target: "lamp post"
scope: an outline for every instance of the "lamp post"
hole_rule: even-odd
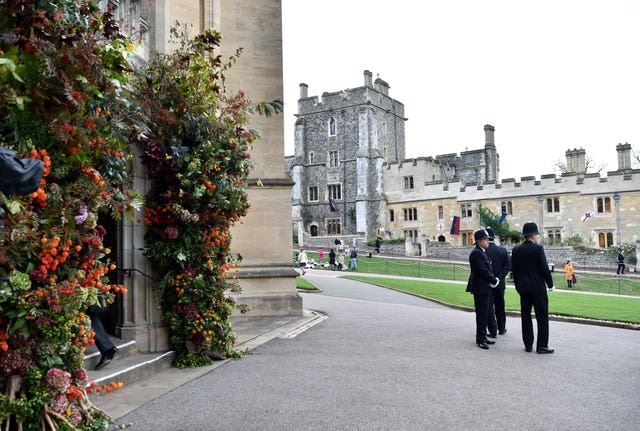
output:
[[[620,197],[621,197],[618,193],[614,193],[613,198],[615,203],[616,217],[615,219],[616,223],[616,245],[620,246],[621,244],[620,235],[621,237],[620,226],[620,210],[619,206],[620,202]]]
[[[540,230],[542,231],[540,236],[540,240],[543,244],[544,240],[544,236],[543,217],[543,206],[544,198],[543,196],[539,196],[537,197],[539,204],[539,220]]]

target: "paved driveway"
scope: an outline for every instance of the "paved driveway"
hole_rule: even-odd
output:
[[[475,347],[473,313],[455,310],[397,292],[323,275],[308,275],[309,280],[323,288],[323,293],[303,294],[305,308],[324,312],[329,318],[291,339],[275,339],[257,348],[242,360],[232,361],[136,410],[118,422],[133,422],[132,430],[512,430],[637,430],[640,423],[640,332],[562,322],[550,322],[550,344],[557,349],[553,356],[524,352],[520,334],[519,318],[508,318],[508,333],[487,351]]]

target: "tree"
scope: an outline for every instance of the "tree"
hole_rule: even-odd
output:
[[[498,223],[500,219],[500,215],[495,214],[491,209],[484,207],[479,207],[480,224],[483,226],[492,228],[495,234],[500,240],[502,242],[506,239],[512,242],[518,242],[522,239],[522,235],[517,231],[511,230],[507,221],[504,221],[500,224]]]

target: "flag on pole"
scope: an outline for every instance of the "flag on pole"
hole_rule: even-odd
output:
[[[338,212],[338,210],[335,204],[333,199],[331,198],[329,198],[329,203],[330,211],[333,212]]]
[[[498,225],[501,225],[506,219],[508,215],[506,212],[503,212],[500,217],[498,221]]]
[[[581,221],[584,222],[588,220],[588,219],[594,215],[595,215],[595,211],[592,210],[586,213],[581,217]]]
[[[450,230],[450,234],[455,235],[459,235],[460,233],[460,217],[456,216],[453,216],[452,225]]]

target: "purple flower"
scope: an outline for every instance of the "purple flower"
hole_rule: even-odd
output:
[[[164,233],[168,239],[175,239],[178,237],[179,233],[179,231],[177,227],[175,226],[169,226],[165,228]]]
[[[52,368],[47,371],[45,378],[46,384],[50,387],[58,392],[64,392],[68,389],[71,384],[71,374],[61,369],[57,368]]]
[[[33,362],[29,357],[17,350],[9,350],[5,352],[0,352],[0,371],[4,376],[15,375],[24,375]]]
[[[31,280],[35,283],[42,283],[46,280],[47,276],[48,275],[41,271],[36,269],[29,272],[29,276]]]
[[[54,412],[59,414],[63,414],[67,408],[69,404],[67,398],[65,394],[59,394],[55,396],[54,400],[49,403],[49,409]]]
[[[82,369],[77,369],[79,370],[74,371],[72,375],[73,381],[74,384],[78,386],[85,386],[88,381],[88,376],[86,370]]]
[[[88,216],[88,212],[86,206],[82,205],[81,205],[79,209],[79,214],[73,217],[77,225],[81,224],[86,220]]]

